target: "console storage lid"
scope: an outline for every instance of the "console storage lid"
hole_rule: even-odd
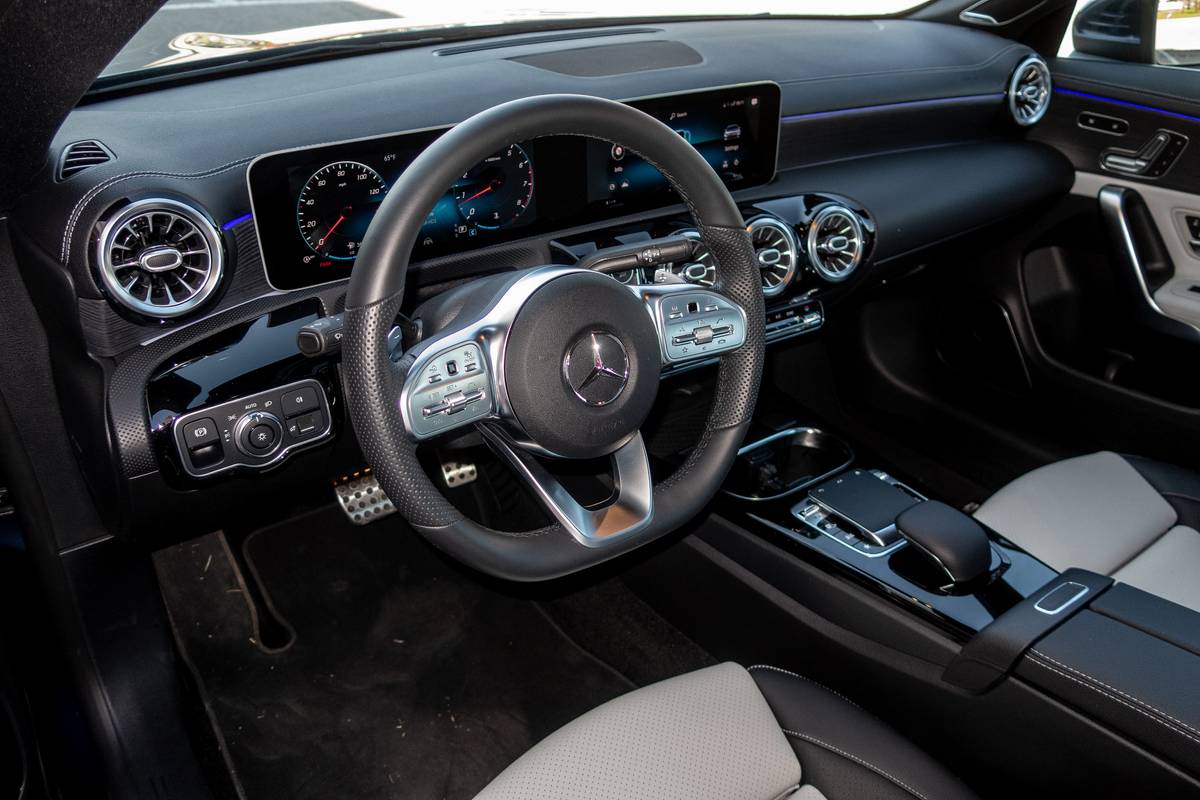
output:
[[[1125,585],[1118,585],[1031,646],[1018,664],[1015,674],[1190,772],[1200,775],[1200,614]]]

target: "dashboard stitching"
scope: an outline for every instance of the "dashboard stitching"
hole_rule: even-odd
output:
[[[871,77],[885,75],[977,71],[993,64],[1005,56],[1015,51],[1025,52],[1030,50],[1025,45],[1014,44],[998,52],[991,57],[983,61],[965,65],[951,65],[935,67],[865,72],[846,73],[838,75],[825,75],[809,78],[799,78],[777,81],[781,85],[795,85],[835,80]]]
[[[71,244],[75,229],[86,205],[105,189],[125,180],[136,177],[166,177],[187,180],[201,179],[213,176],[245,164],[253,157],[245,157],[205,171],[194,173],[175,173],[159,171],[141,171],[125,173],[107,179],[89,190],[77,203],[70,216],[64,233],[60,257],[62,264],[67,265],[70,256]]]

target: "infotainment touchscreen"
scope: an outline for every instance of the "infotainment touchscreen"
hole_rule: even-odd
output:
[[[679,201],[657,169],[617,144],[567,135],[512,143],[463,174],[432,209],[413,251],[417,261],[668,205]],[[248,171],[249,188],[268,279],[276,289],[295,289],[345,278],[350,274],[366,231],[391,186],[419,153],[447,129],[432,129],[274,153],[255,160]],[[776,169],[780,98],[777,84],[761,83],[629,101],[632,105],[660,120],[697,149],[731,190],[770,182]]]

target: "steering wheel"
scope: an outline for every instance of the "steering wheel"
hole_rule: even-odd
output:
[[[541,580],[568,574],[645,544],[681,526],[702,509],[718,490],[742,443],[755,406],[764,357],[764,303],[755,255],[742,217],[729,192],[702,156],[678,134],[652,117],[623,104],[590,96],[546,95],[512,101],[481,112],[446,132],[417,157],[391,188],[364,237],[348,289],[342,346],[344,390],[356,434],[378,481],[401,515],[435,546],[481,571],[512,580]],[[604,272],[685,260],[698,243],[682,236],[601,252],[587,267],[546,266],[504,273],[460,285],[419,310],[423,339],[400,357],[392,356],[388,337],[401,306],[410,256],[427,216],[459,175],[509,144],[549,135],[578,135],[618,143],[658,168],[686,203],[700,236],[718,266],[714,290],[683,283],[628,287]],[[554,523],[537,531],[513,532],[490,529],[464,516],[439,493],[416,458],[417,442],[472,425],[515,469],[549,511]],[[718,357],[721,364],[707,428],[687,459],[672,475],[654,485],[640,429],[654,402],[663,366]],[[601,506],[584,506],[538,460],[547,456],[577,459],[611,457],[614,496]]]

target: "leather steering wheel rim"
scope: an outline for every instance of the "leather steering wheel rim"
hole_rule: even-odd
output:
[[[680,527],[703,508],[720,487],[744,438],[756,403],[765,351],[763,296],[754,253],[742,216],[728,190],[703,157],[668,126],[626,105],[588,95],[544,95],[512,101],[479,113],[443,134],[415,159],[388,192],[364,238],[348,288],[343,339],[343,385],[352,421],[365,455],[381,485],[402,516],[435,546],[473,567],[502,578],[527,581],[548,579],[571,573],[633,549]],[[464,516],[441,495],[418,462],[415,445],[408,437],[397,405],[408,364],[391,360],[387,336],[402,303],[410,255],[428,214],[458,176],[508,144],[552,135],[577,135],[619,143],[657,167],[683,199],[706,246],[716,262],[721,293],[745,310],[746,340],[740,348],[721,356],[716,391],[704,434],[683,465],[653,488],[653,518],[646,530],[602,547],[583,547],[557,523],[535,531],[507,532],[490,529]]]

